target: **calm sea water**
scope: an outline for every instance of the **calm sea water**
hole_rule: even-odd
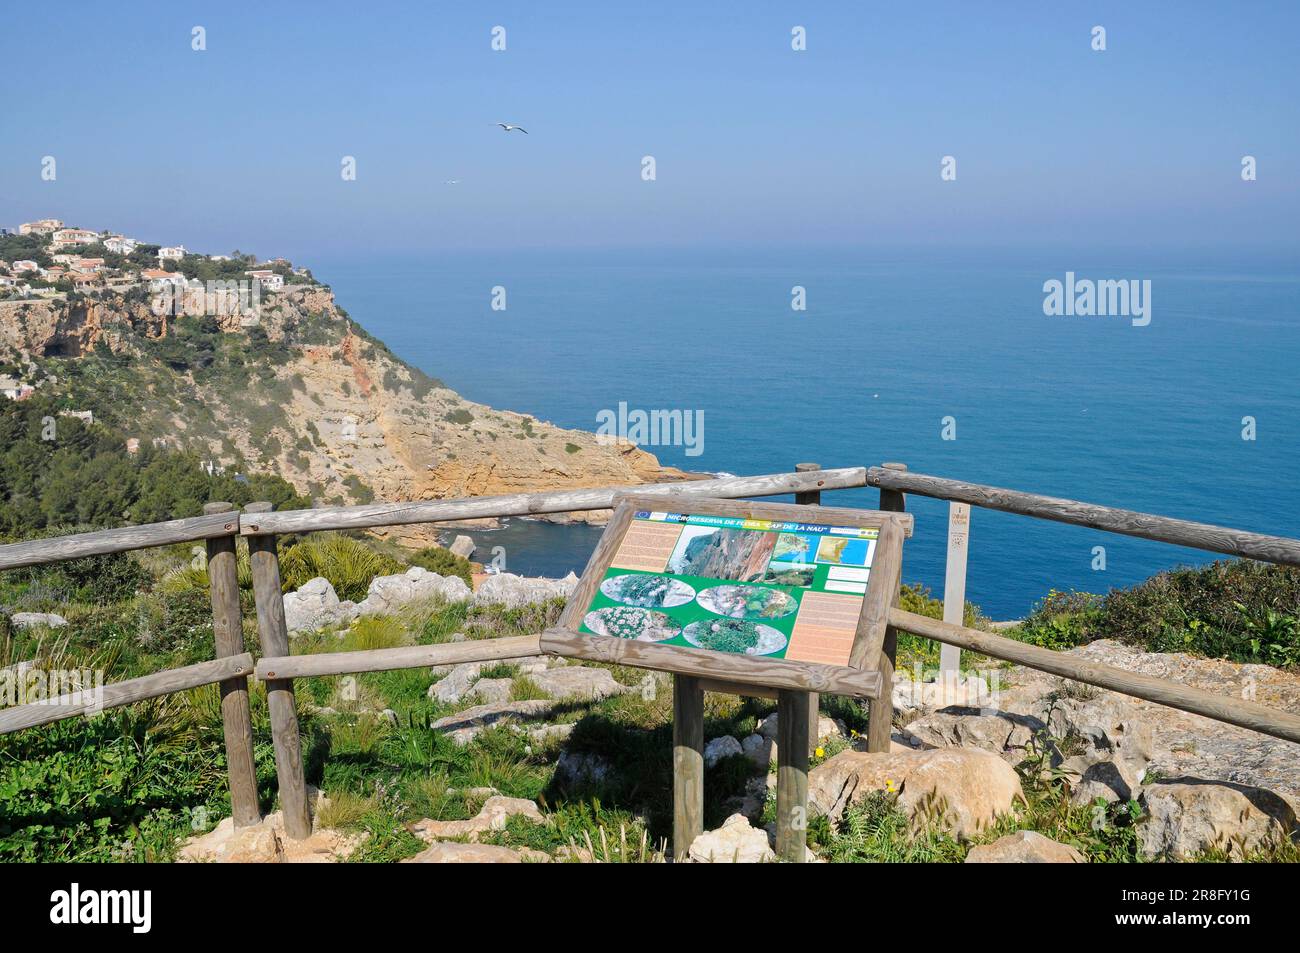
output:
[[[1177,260],[1134,255],[1125,260],[1050,253],[882,256],[874,253],[611,252],[354,258],[310,263],[353,317],[401,356],[475,401],[529,413],[566,427],[595,429],[598,413],[626,401],[630,408],[700,410],[704,416],[703,454],[688,457],[683,447],[650,447],[663,462],[691,469],[747,474],[788,470],[801,460],[832,467],[904,461],[915,471],[1285,535],[1300,535],[1296,467],[1300,459],[1300,269],[1292,262],[1257,263],[1208,254]],[[1095,591],[1132,584],[1163,568],[1213,558],[1199,552],[983,510],[973,514],[967,596],[997,618],[1019,617],[1051,588]],[[1044,317],[1042,284],[1071,270],[1082,278],[1150,278],[1153,320],[1134,328],[1126,318]],[[581,569],[596,537],[591,530],[514,521],[507,529],[478,538],[481,546],[504,545],[511,571],[554,574]],[[947,503],[911,498],[918,527],[906,550],[904,576],[942,591]],[[878,494],[864,490],[828,494],[826,502],[872,507]],[[489,309],[491,288],[507,288],[507,311]],[[807,288],[807,311],[791,310],[791,287]],[[1242,440],[1242,417],[1257,418],[1258,439]],[[941,439],[942,418],[956,418],[956,440]],[[1106,571],[1093,570],[1093,546],[1105,546]]]

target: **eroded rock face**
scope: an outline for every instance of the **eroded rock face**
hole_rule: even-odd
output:
[[[718,829],[700,834],[689,847],[689,858],[698,863],[762,863],[775,861],[775,855],[770,845],[767,833],[762,829],[753,827],[744,815],[737,813],[729,817]]]
[[[974,847],[968,853],[964,863],[1086,863],[1086,858],[1075,848],[1058,842],[1033,831],[1023,830],[998,839],[991,844]]]
[[[705,745],[703,753],[703,762],[706,767],[712,768],[725,758],[743,754],[743,748],[740,741],[731,736],[723,736],[708,741]]]
[[[534,671],[528,676],[537,687],[554,700],[585,700],[596,701],[627,692],[629,688],[617,682],[607,669],[573,665]]]
[[[1138,825],[1139,846],[1142,853],[1151,859],[1187,860],[1211,848],[1223,849],[1236,860],[1276,841],[1295,836],[1297,829],[1296,813],[1287,802],[1272,792],[1251,786],[1179,779],[1159,782],[1144,787],[1142,794],[1146,814]]]
[[[556,598],[568,598],[577,584],[577,576],[572,573],[560,580],[524,577],[506,573],[498,573],[487,577],[473,594],[475,605],[487,605],[500,604],[512,609]]]
[[[813,769],[809,775],[809,809],[838,820],[846,807],[878,791],[898,794],[898,807],[916,823],[935,822],[960,838],[982,830],[1000,816],[1011,812],[1015,801],[1023,797],[1018,774],[1004,760],[988,752],[963,749],[936,749],[932,750],[880,753],[844,751]]]
[[[917,742],[940,747],[963,746],[993,751],[1013,763],[1024,756],[1027,732],[1044,731],[1057,737],[1072,736],[1084,744],[1084,755],[1062,765],[1075,783],[1077,801],[1132,796],[1146,776],[1189,777],[1260,787],[1276,792],[1295,808],[1300,802],[1300,745],[1113,692],[1067,682],[1053,675],[1022,667],[1000,671],[1001,686],[981,703],[988,707],[921,708],[904,732]],[[1198,658],[1180,653],[1150,653],[1112,640],[1100,640],[1067,653],[1131,671],[1292,712],[1300,712],[1300,676],[1267,666]]]
[[[413,566],[401,574],[377,577],[371,580],[366,597],[357,607],[360,615],[390,614],[400,611],[404,606],[437,600],[454,603],[468,601],[473,594],[464,580],[456,576],[443,576],[418,566]]]
[[[286,594],[283,598],[286,627],[291,634],[307,632],[350,621],[358,615],[355,603],[341,603],[331,583],[323,577],[317,577],[310,580],[297,590]]]

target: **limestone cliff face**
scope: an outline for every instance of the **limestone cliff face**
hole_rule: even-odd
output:
[[[157,317],[147,301],[114,294],[69,305],[55,301],[0,305],[0,354],[29,358],[58,379],[75,376],[76,368],[100,359],[105,344],[129,378],[132,407],[118,409],[142,440],[154,440],[197,452],[216,465],[274,471],[320,502],[347,503],[433,499],[645,482],[688,477],[632,445],[605,445],[591,433],[561,429],[525,414],[502,411],[471,402],[396,358],[382,343],[363,333],[335,304],[330,290],[317,286],[293,286],[265,300],[255,325],[233,316],[207,322],[208,338],[196,336],[193,317]],[[427,531],[400,531],[397,537],[424,543]],[[191,343],[205,355],[188,364]]]

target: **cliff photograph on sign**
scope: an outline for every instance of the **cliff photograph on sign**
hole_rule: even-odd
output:
[[[20,920],[72,885],[69,864],[95,863],[158,891],[151,931],[195,907],[165,890],[289,898],[285,881],[321,897],[343,885],[341,864],[372,864],[385,898],[421,889],[417,864],[697,864],[1069,864],[1069,928],[1120,927],[1130,916],[1264,918],[1272,894],[1239,892],[1300,855],[1300,394],[1300,140],[1299,10],[1286,3],[881,4],[499,4],[140,4],[18,4],[0,29],[6,122],[0,124],[0,876],[42,890],[40,905],[12,898]],[[974,908],[985,891],[1040,889],[1019,866],[994,879],[947,867]],[[1148,905],[1117,890],[1175,889],[1183,876],[1217,892],[1208,907],[1173,893]],[[280,863],[313,865],[302,881],[273,872]]]

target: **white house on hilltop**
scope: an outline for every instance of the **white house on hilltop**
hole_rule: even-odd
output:
[[[104,241],[105,248],[110,252],[117,254],[128,255],[133,251],[139,243],[136,240],[117,235]]]
[[[282,275],[270,270],[259,270],[246,271],[245,274],[253,278],[260,283],[263,288],[269,291],[278,291],[283,289],[284,283],[284,279]]]
[[[161,260],[180,260],[186,255],[186,248],[182,245],[173,247],[163,247],[158,250],[158,258]]]
[[[95,243],[99,237],[97,233],[91,230],[72,228],[64,228],[53,231],[52,244],[56,248]]]

